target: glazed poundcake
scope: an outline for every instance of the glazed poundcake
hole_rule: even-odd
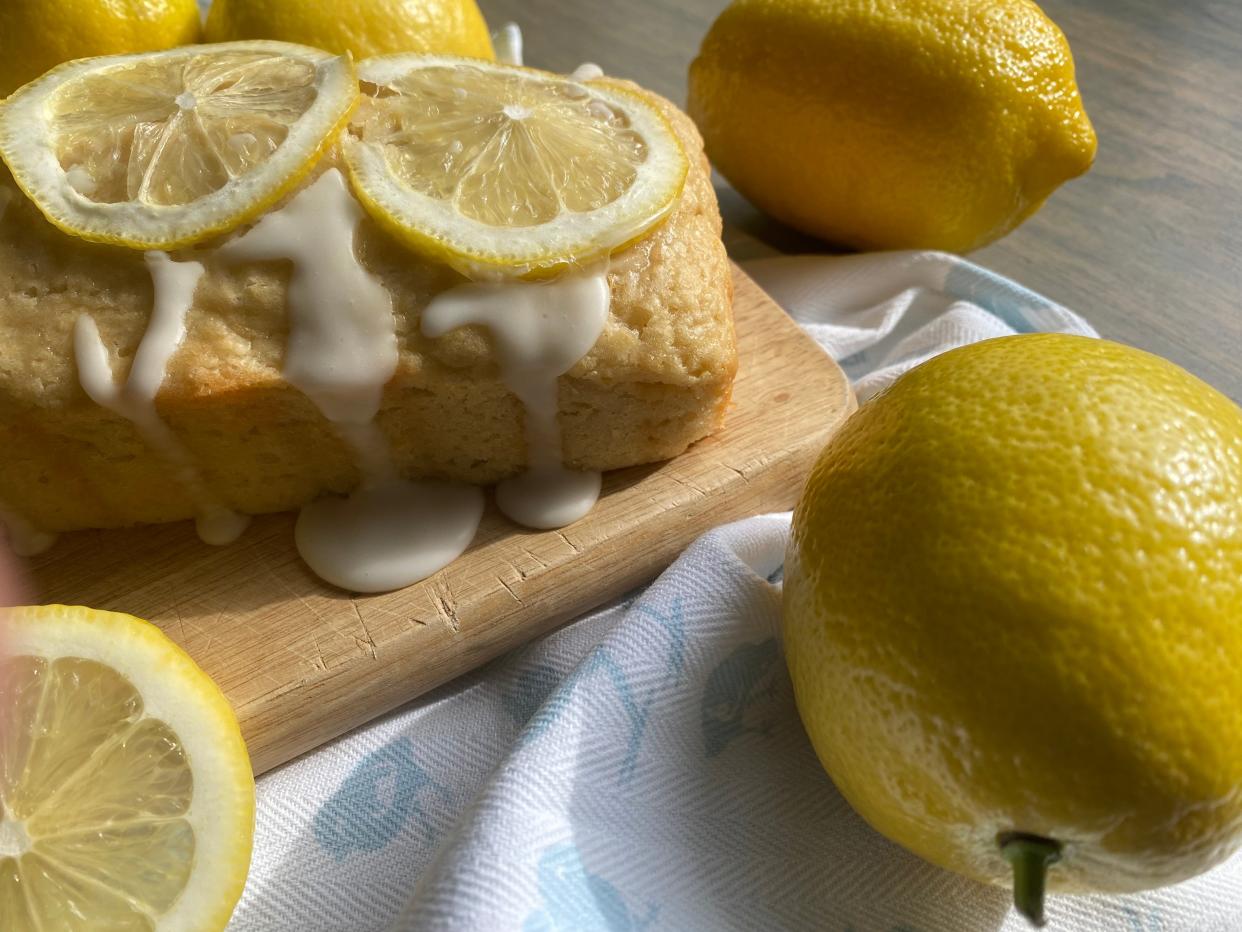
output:
[[[90,400],[75,365],[74,327],[81,314],[93,316],[117,377],[123,379],[152,314],[153,283],[141,251],[86,242],[51,226],[0,166],[0,508],[47,532],[191,519],[197,512],[195,497],[132,422]],[[572,469],[603,471],[672,458],[722,425],[736,368],[729,266],[721,240],[721,222],[699,136],[689,119],[664,100],[662,108],[691,159],[685,187],[668,219],[609,259],[606,281],[611,294],[607,320],[593,348],[558,382],[562,459]],[[294,509],[327,492],[347,493],[360,482],[356,456],[319,409],[283,377],[290,265],[281,261],[226,263],[214,254],[245,227],[198,247],[172,252],[172,259],[192,258],[205,266],[185,320],[185,336],[169,363],[154,407],[189,455],[213,500],[238,512],[252,514]],[[504,386],[490,332],[469,326],[433,339],[421,334],[420,316],[432,297],[466,280],[459,273],[421,257],[366,217],[354,238],[358,260],[391,294],[399,348],[397,371],[387,384],[376,420],[402,476],[488,484],[519,474],[527,465],[523,406]],[[330,150],[303,185],[340,164],[340,153]]]

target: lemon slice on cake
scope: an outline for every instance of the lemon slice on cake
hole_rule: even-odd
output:
[[[295,186],[335,137],[358,95],[350,60],[305,46],[267,40],[181,47],[161,52],[87,59],[63,64],[22,88],[0,104],[0,153],[19,185],[54,225],[81,238],[136,248],[166,249],[187,245],[251,220]]]
[[[214,683],[156,627],[127,615],[58,606],[0,610],[5,649],[0,670],[0,929],[223,929],[242,890],[248,868],[254,824],[254,787],[248,757],[233,713]]]
[[[525,68],[443,56],[397,55],[368,59],[359,64],[361,98],[343,139],[346,160],[357,195],[377,221],[410,245],[469,274],[527,275],[599,258],[641,236],[670,212],[683,186],[689,163],[673,129],[653,101],[614,82],[582,81]]]

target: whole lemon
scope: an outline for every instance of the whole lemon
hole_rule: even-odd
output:
[[[1003,337],[948,352],[911,371],[857,412],[822,452],[795,512],[784,586],[784,636],[799,711],[821,761],[845,797],[875,829],[934,863],[986,882],[1008,882],[1004,841],[1033,838],[1057,861],[1047,875],[1054,890],[1131,891],[1175,882],[1209,868],[1236,849],[1242,820],[1242,410],[1226,397],[1165,360],[1115,343],[1061,334]]]
[[[161,50],[198,41],[201,21],[196,0],[1,0],[0,5],[0,98],[5,96],[60,63],[78,58],[122,53]]]
[[[1002,236],[1036,211],[1057,186],[1089,169],[1097,140],[1076,86],[1073,61],[1065,37],[1032,0],[735,0],[712,25],[690,70],[689,112],[700,128],[711,160],[736,188],[759,207],[788,224],[829,241],[861,249],[926,248],[967,251]]]
[[[275,39],[320,47],[338,53],[350,52],[357,58],[400,52],[444,53],[492,60],[494,56],[488,28],[475,0],[213,0],[205,27],[208,42],[244,39]]]

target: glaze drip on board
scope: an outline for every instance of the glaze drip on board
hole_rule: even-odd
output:
[[[328,496],[303,507],[295,528],[295,542],[304,561],[323,580],[351,591],[376,592],[402,588],[438,571],[460,555],[473,539],[483,512],[483,491],[474,487],[401,479],[385,438],[375,422],[385,386],[397,369],[398,349],[391,295],[358,261],[354,238],[365,215],[339,170],[331,167],[287,204],[220,249],[221,259],[238,262],[291,260],[293,268],[288,295],[289,328],[283,376],[316,405],[352,451],[361,482],[348,497]]]
[[[510,519],[532,528],[547,529],[565,526],[587,514],[599,496],[601,478],[598,473],[572,471],[563,466],[559,412],[558,379],[590,351],[603,329],[610,305],[610,290],[604,268],[589,273],[575,274],[547,283],[472,283],[460,285],[435,296],[422,315],[422,333],[434,338],[470,324],[485,326],[494,338],[504,384],[524,405],[528,468],[522,475],[502,481],[496,489],[496,503]]]
[[[193,500],[197,509],[196,529],[204,542],[219,546],[234,541],[244,530],[249,520],[221,504],[208,490],[190,454],[159,415],[154,401],[166,378],[167,366],[185,335],[185,319],[204,269],[200,262],[174,262],[166,253],[153,251],[144,256],[152,279],[154,299],[150,320],[136,352],[127,379],[122,383],[116,378],[109,353],[100,336],[95,320],[87,313],[77,319],[74,331],[74,349],[80,384],[92,401],[132,422],[145,443],[176,470],[176,478]]]
[[[336,586],[354,592],[383,592],[399,589],[432,575],[460,556],[473,541],[485,507],[482,489],[467,485],[398,479],[380,484],[364,485],[347,497],[329,496],[303,507],[295,527],[295,540],[301,557],[319,577]]]

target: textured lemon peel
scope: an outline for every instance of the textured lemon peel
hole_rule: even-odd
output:
[[[787,224],[824,240],[862,250],[922,248],[967,252],[997,238],[1031,216],[1059,185],[1089,170],[1098,144],[1077,86],[1072,56],[1064,35],[1031,0],[887,0],[791,3],[780,0],[749,0],[731,3],[711,26],[689,71],[687,111],[699,128],[715,168],[760,209]]]
[[[463,55],[490,60],[495,58],[487,23],[474,0],[371,0],[343,5],[336,0],[213,0],[204,25],[205,42],[214,42],[263,37],[305,44],[336,52],[350,51],[357,58],[400,52],[413,52]]]
[[[813,470],[794,520],[786,573],[784,622],[786,646],[800,711],[822,759],[845,796],[877,829],[929,860],[987,882],[1004,883],[1013,872],[1000,855],[996,836],[1016,829],[1065,843],[1062,860],[1049,877],[1053,889],[1131,891],[1184,879],[1219,861],[1238,843],[1242,759],[1214,736],[1237,731],[1242,670],[1215,646],[1235,642],[1240,552],[1233,532],[1242,484],[1242,416],[1232,401],[1165,361],[1106,341],[1047,334],[999,338],[946,354],[909,373],[842,430]],[[1087,681],[1077,644],[1091,642]],[[1064,761],[1074,760],[1073,786],[1067,788]],[[1028,714],[1035,695],[1042,714]]]

